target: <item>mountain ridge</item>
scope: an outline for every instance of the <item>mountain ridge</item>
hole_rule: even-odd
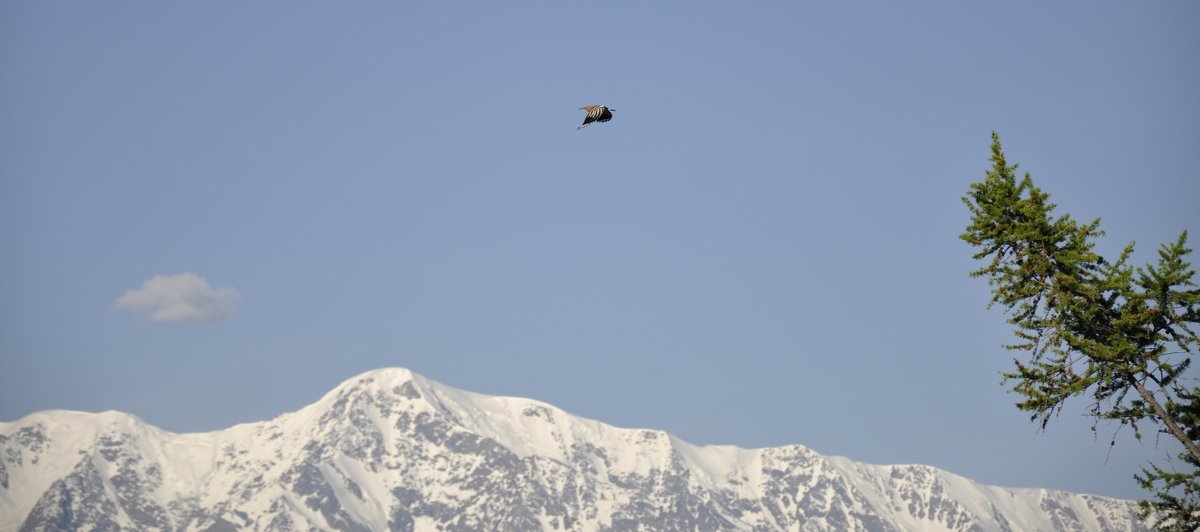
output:
[[[134,415],[111,411],[93,414],[61,410],[39,412],[0,425],[0,531],[74,528],[200,530],[254,529],[423,530],[610,530],[854,530],[1143,530],[1131,501],[1051,490],[987,486],[927,465],[865,465],[843,457],[821,455],[799,444],[750,450],[730,445],[696,446],[659,430],[620,428],[573,415],[540,400],[486,395],[452,388],[402,368],[382,368],[349,378],[311,404],[275,418],[202,433],[171,433],[148,424]]]

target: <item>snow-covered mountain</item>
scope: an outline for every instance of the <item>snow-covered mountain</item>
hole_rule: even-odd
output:
[[[206,433],[174,435],[124,413],[40,412],[0,426],[0,531],[19,530],[600,530],[1014,530],[1143,530],[1132,502],[1059,491],[990,487],[932,467],[918,465],[878,466],[822,455],[798,445],[750,450],[729,446],[694,446],[661,431],[618,428],[574,416],[545,403],[527,399],[488,396],[457,390],[398,368],[371,371],[348,380],[308,407],[272,420]]]

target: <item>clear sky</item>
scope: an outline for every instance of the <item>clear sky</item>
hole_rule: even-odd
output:
[[[1176,450],[1152,435],[1140,444],[1124,433],[1109,456],[1113,426],[1092,435],[1079,400],[1040,436],[998,381],[1012,361],[1000,345],[1011,338],[1000,309],[988,310],[986,281],[968,278],[973,250],[958,239],[969,218],[960,198],[988,169],[990,133],[999,130],[1008,154],[1075,217],[1103,219],[1105,254],[1136,239],[1142,262],[1186,228],[1200,241],[1200,5],[1195,2],[537,2],[12,2],[0,5],[0,421],[51,408],[127,411],[170,431],[205,431],[294,411],[360,371],[399,365],[452,386],[485,393],[532,397],[616,426],[661,428],[693,443],[761,447],[793,443],[871,463],[927,463],[992,484],[1057,488],[1134,498],[1142,494],[1131,478],[1143,462]],[[575,131],[590,103],[616,108],[614,120]]]

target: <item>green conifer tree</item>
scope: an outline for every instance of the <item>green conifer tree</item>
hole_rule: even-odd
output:
[[[1185,450],[1165,468],[1150,463],[1135,479],[1155,497],[1140,503],[1143,518],[1152,520],[1161,530],[1200,530],[1200,390],[1194,378],[1185,377],[1193,350],[1200,346],[1195,327],[1200,321],[1200,291],[1193,280],[1195,272],[1187,261],[1186,230],[1175,242],[1161,246],[1157,262],[1140,267],[1129,266],[1132,243],[1112,262],[1094,252],[1094,240],[1103,235],[1098,220],[1081,224],[1066,214],[1055,217],[1049,195],[1034,185],[1028,172],[1018,180],[1016,164],[1008,165],[997,134],[992,133],[992,167],[982,182],[973,183],[963,200],[970,210],[971,222],[960,238],[979,249],[974,257],[984,265],[970,275],[987,278],[994,294],[991,303],[1004,307],[1018,341],[1005,348],[1022,353],[1004,379],[1022,399],[1016,405],[1044,428],[1071,397],[1086,397],[1093,432],[1102,420],[1130,427],[1140,440],[1144,431],[1161,432],[1180,442]]]

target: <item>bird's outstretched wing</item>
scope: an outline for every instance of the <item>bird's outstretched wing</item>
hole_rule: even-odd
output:
[[[586,114],[583,123],[576,129],[578,130],[583,128],[596,120],[593,116],[593,108],[596,106],[589,106],[580,107],[581,110],[585,110]]]

